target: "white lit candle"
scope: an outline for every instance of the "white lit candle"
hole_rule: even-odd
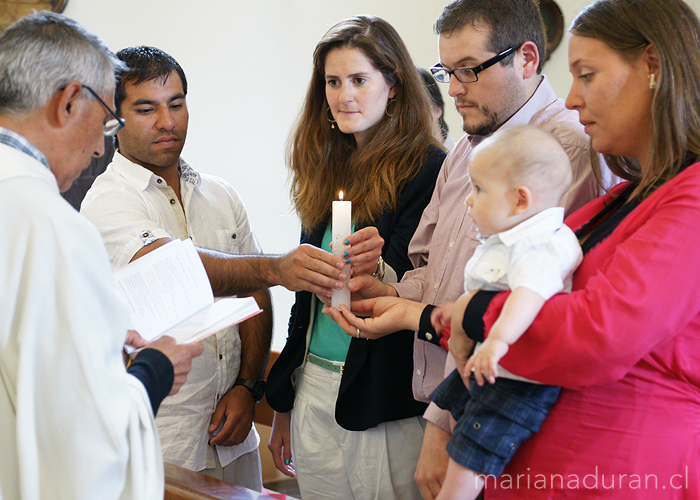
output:
[[[339,193],[339,201],[332,201],[332,250],[334,255],[345,260],[344,253],[350,246],[345,244],[345,240],[350,236],[352,231],[351,222],[351,201],[343,201],[343,191]],[[350,292],[345,285],[341,290],[334,289],[332,297],[332,307],[339,309],[340,304],[344,304],[350,309]],[[350,265],[347,263],[344,269],[349,279],[350,275]]]

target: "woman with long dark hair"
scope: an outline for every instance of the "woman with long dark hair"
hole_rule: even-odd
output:
[[[429,98],[406,48],[396,31],[383,19],[360,15],[338,23],[319,41],[314,54],[314,69],[304,105],[290,138],[287,161],[291,174],[291,197],[302,222],[302,241],[329,250],[331,204],[341,190],[351,202],[355,232],[347,258],[355,272],[373,272],[387,281],[396,281],[412,266],[407,254],[408,244],[429,201],[445,154],[431,134]],[[288,475],[296,473],[303,498],[359,498],[394,499],[421,498],[413,477],[422,441],[424,403],[415,402],[412,393],[413,331],[396,332],[376,342],[348,336],[322,312],[323,302],[309,292],[298,292],[291,316],[287,343],[268,376],[267,400],[276,411],[270,446],[277,467]]]

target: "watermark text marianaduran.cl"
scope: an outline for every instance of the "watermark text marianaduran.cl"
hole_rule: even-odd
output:
[[[484,481],[485,489],[492,488],[497,484],[500,489],[549,489],[574,490],[578,489],[601,490],[659,490],[672,489],[679,490],[688,488],[688,476],[689,472],[687,465],[683,474],[675,474],[667,478],[662,478],[653,473],[647,474],[600,474],[597,465],[593,472],[582,476],[575,474],[538,474],[530,473],[514,475],[502,474],[497,478],[492,475],[480,476]]]

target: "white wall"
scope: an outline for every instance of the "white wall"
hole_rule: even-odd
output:
[[[416,64],[426,68],[438,61],[437,42],[431,28],[448,0],[273,0],[261,1],[239,0],[171,0],[167,2],[136,0],[71,0],[64,12],[103,38],[113,51],[132,45],[154,45],[171,54],[184,68],[189,82],[188,105],[190,113],[189,135],[183,155],[195,168],[224,178],[234,185],[246,203],[253,226],[264,250],[269,253],[283,253],[293,248],[299,239],[299,222],[290,207],[283,156],[286,138],[301,104],[311,72],[311,56],[316,43],[333,24],[351,15],[372,14],[384,18],[396,28],[406,43]],[[571,80],[566,66],[566,37],[544,68],[558,94],[565,97]],[[289,308],[293,302],[293,293],[278,287],[272,290],[276,314],[274,348],[279,349],[284,345]],[[588,0],[558,0],[565,17],[565,27]],[[448,104],[445,115],[454,137],[461,135],[460,119],[452,106]],[[700,10],[700,0],[689,0],[696,10]],[[444,86],[445,103],[451,102]]]

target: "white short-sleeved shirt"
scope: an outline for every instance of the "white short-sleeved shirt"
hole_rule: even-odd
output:
[[[542,211],[519,224],[511,229],[488,237],[475,250],[465,267],[465,290],[486,290],[497,291],[512,290],[518,287],[525,287],[539,294],[546,300],[560,291],[571,291],[573,273],[583,259],[582,251],[578,240],[572,230],[564,224],[564,208],[554,207]],[[538,383],[510,373],[499,365],[499,377],[528,382]]]
[[[537,293],[546,300],[560,291],[570,291],[573,272],[582,260],[582,252],[578,240],[571,229],[563,223],[564,209],[560,207],[553,207],[540,212],[507,231],[493,235],[483,240],[465,266],[465,290],[486,290],[499,291],[525,287]]]
[[[82,203],[81,212],[96,225],[102,236],[114,268],[118,269],[126,265],[143,246],[163,237],[182,239],[191,238],[196,246],[238,254],[259,254],[261,249],[250,227],[244,205],[233,188],[222,179],[197,172],[180,158],[181,205],[174,192],[161,177],[125,158],[117,152],[113,161],[102,175],[98,176]],[[192,361],[192,369],[185,384],[176,395],[166,398],[161,405],[156,419],[166,461],[196,471],[215,466],[212,448],[208,446],[210,418],[219,400],[231,389],[240,369],[241,345],[238,328],[234,326],[204,340],[204,353]],[[215,446],[221,463],[224,467],[239,456],[258,448],[259,438],[253,425],[244,443],[230,447]]]

